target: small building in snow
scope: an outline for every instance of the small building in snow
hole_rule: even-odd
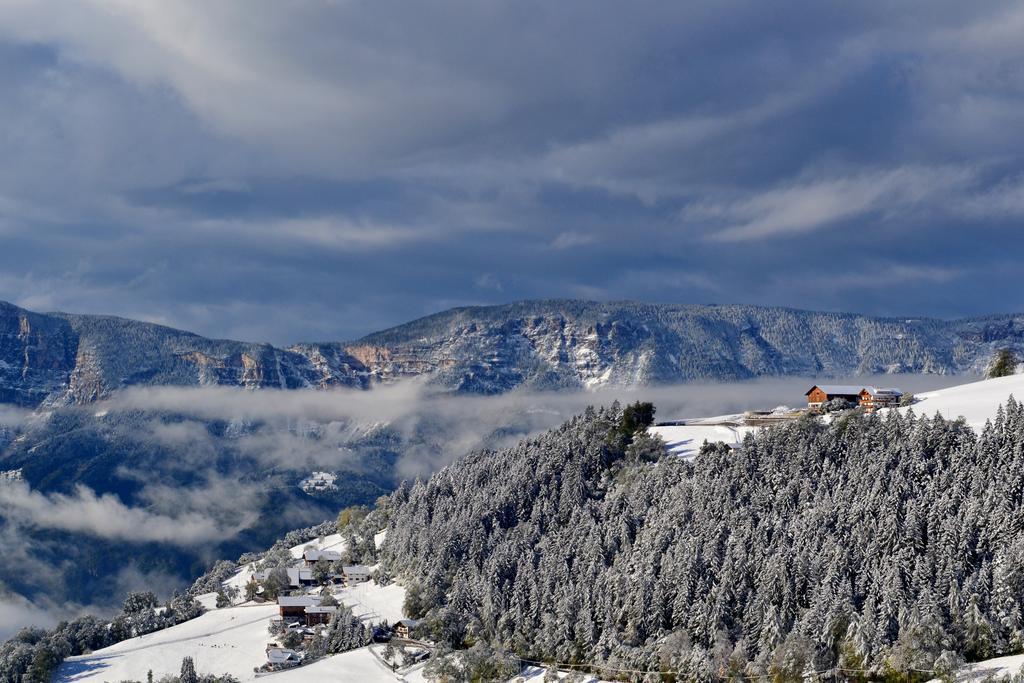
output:
[[[349,566],[344,566],[342,570],[345,582],[349,584],[363,583],[369,581],[372,576],[372,572],[369,567],[362,565],[351,565]]]
[[[338,606],[328,605],[310,605],[305,608],[305,617],[307,626],[314,626],[328,623],[334,614],[338,611]]]
[[[311,569],[299,567],[295,567],[286,569],[289,578],[289,582],[292,587],[309,586],[315,583]]]
[[[871,386],[845,385],[815,385],[805,393],[809,409],[819,409],[828,401],[839,398],[860,406],[869,413],[881,408],[892,407],[898,405],[903,393],[899,388],[879,388]]]
[[[403,619],[396,622],[394,629],[395,635],[400,638],[410,638],[411,634],[418,624],[418,620],[408,619]]]
[[[275,644],[268,644],[266,651],[266,655],[269,663],[276,666],[297,666],[302,660],[302,654],[294,650],[278,646]]]

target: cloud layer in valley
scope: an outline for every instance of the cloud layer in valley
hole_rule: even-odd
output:
[[[813,379],[786,377],[735,383],[673,385],[635,389],[559,392],[516,391],[496,396],[464,396],[439,393],[421,381],[412,380],[381,386],[371,392],[343,389],[324,391],[251,391],[229,387],[142,387],[125,389],[98,407],[102,410],[134,410],[190,416],[202,421],[218,420],[264,427],[238,436],[240,450],[272,469],[303,471],[319,468],[360,471],[359,453],[335,445],[356,440],[371,430],[387,427],[402,436],[402,455],[395,467],[398,478],[422,477],[475,449],[498,449],[555,426],[590,406],[608,405],[615,401],[650,400],[657,406],[659,420],[736,413],[752,408],[769,409],[781,404],[800,405]],[[200,421],[156,425],[163,437],[185,445],[192,456],[182,463],[189,468],[211,458],[207,450],[217,446],[212,441],[199,447],[209,436]],[[915,392],[963,383],[970,378],[931,375],[859,376],[851,382],[886,385],[898,384],[906,391]]]
[[[57,493],[46,495],[31,490],[22,482],[0,482],[0,503],[7,521],[41,528],[83,533],[103,538],[139,542],[152,542],[191,545],[232,536],[254,520],[255,514],[242,515],[246,521],[234,527],[224,527],[209,517],[193,512],[184,512],[175,516],[162,515],[137,507],[128,507],[112,494],[99,495],[85,486],[78,486],[72,495]]]
[[[222,336],[279,342],[348,338],[452,305],[555,296],[693,302],[748,302],[907,315],[963,315],[1024,307],[1017,281],[1024,199],[1023,10],[1019,4],[936,2],[827,4],[808,2],[477,3],[448,0],[416,8],[404,3],[143,2],[45,1],[0,6],[0,141],[6,162],[0,176],[0,297],[36,309],[118,313]]]

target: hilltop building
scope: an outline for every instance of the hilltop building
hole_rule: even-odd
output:
[[[814,385],[805,394],[810,409],[817,410],[829,401],[838,398],[846,400],[855,405],[862,407],[866,412],[871,413],[881,408],[892,407],[898,405],[903,394],[902,390],[895,388],[879,388],[872,386],[844,385]]]

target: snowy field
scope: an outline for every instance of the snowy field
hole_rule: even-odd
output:
[[[275,674],[267,678],[274,683],[301,683],[305,682],[334,681],[345,683],[372,683],[402,680],[370,653],[369,648],[361,648],[323,659],[306,666]]]
[[[720,442],[736,446],[740,445],[745,435],[756,430],[756,427],[732,426],[709,423],[742,422],[743,415],[727,415],[692,421],[686,425],[668,425],[651,427],[650,431],[660,436],[666,442],[669,453],[686,458],[694,458],[705,440],[711,443]]]
[[[977,430],[983,426],[985,421],[994,417],[998,408],[1012,395],[1018,400],[1024,400],[1024,375],[1014,375],[1006,377],[991,379],[929,392],[916,394],[918,401],[912,406],[916,414],[931,416],[938,412],[945,418],[952,419],[963,416],[970,425]]]
[[[182,658],[191,655],[201,673],[230,673],[242,681],[256,680],[253,669],[265,663],[265,645],[272,640],[266,629],[269,618],[278,614],[276,604],[254,606],[248,605],[212,610],[198,618],[165,630],[128,640],[90,654],[68,659],[62,666],[54,680],[64,682],[96,682],[129,679],[144,680],[148,670],[152,670],[155,678],[179,671]],[[274,680],[296,680],[395,681],[395,676],[364,649],[336,656],[290,672],[274,675]],[[397,584],[381,587],[372,583],[336,591],[338,599],[351,607],[356,615],[375,622],[386,619],[393,623],[401,619],[405,590]]]
[[[392,625],[404,617],[402,609],[406,593],[404,587],[394,584],[382,587],[372,582],[343,588],[334,592],[338,600],[351,608],[355,616],[368,621],[376,623],[386,620]]]
[[[340,534],[333,534],[320,539],[316,539],[295,546],[290,549],[292,557],[298,559],[302,557],[304,549],[308,547],[313,547],[319,550],[331,550],[340,551],[345,548],[345,543]]]
[[[957,674],[957,680],[966,682],[981,681],[990,678],[1001,678],[1005,676],[1012,676],[1018,673],[1024,665],[1024,655],[1011,655],[992,659],[967,665]]]
[[[156,679],[165,674],[177,674],[183,657],[193,656],[200,673],[230,673],[241,681],[255,680],[254,668],[266,663],[265,647],[272,639],[267,630],[268,620],[279,612],[276,604],[244,605],[214,610],[216,595],[210,592],[197,598],[209,611],[198,618],[161,631],[125,641],[93,653],[68,659],[59,669],[54,681],[82,683],[130,679],[143,680],[150,669]],[[274,680],[392,681],[397,678],[365,649],[336,656],[287,673],[274,674]],[[351,607],[356,616],[375,622],[386,619],[392,623],[401,619],[406,589],[396,584],[383,587],[371,582],[335,591],[339,601]],[[335,534],[290,548],[290,554],[298,560],[305,547],[312,546],[322,550],[340,550],[345,547],[341,535]],[[243,589],[252,575],[252,565],[246,565],[223,583]]]
[[[521,682],[528,683],[542,683],[546,673],[546,669],[538,666],[531,666],[525,668],[520,676],[513,678],[512,682],[517,683]],[[584,679],[584,683],[607,683],[591,675],[587,675]],[[569,672],[563,671],[559,671],[559,677],[563,679],[569,676]]]
[[[152,670],[155,678],[180,671],[181,659],[187,656],[193,657],[200,671],[206,673],[230,673],[243,681],[254,680],[253,669],[266,662],[265,647],[268,641],[267,620],[278,612],[275,604],[226,608],[211,611],[195,619],[164,630],[122,642],[87,655],[69,658],[59,669],[54,681],[83,682],[117,681],[126,679],[145,680],[147,671]]]
[[[1006,402],[1012,394],[1019,400],[1024,400],[1024,374],[981,381],[916,394],[917,401],[912,408],[919,415],[933,416],[937,411],[948,420],[963,416],[974,429],[980,429],[988,419],[993,418],[998,407]],[[743,415],[725,415],[688,421],[687,425],[653,426],[650,431],[659,435],[666,443],[670,453],[687,458],[694,458],[705,440],[709,442],[723,442],[729,445],[737,446],[741,444],[745,435],[758,429],[758,427],[734,426],[713,423],[742,423]]]

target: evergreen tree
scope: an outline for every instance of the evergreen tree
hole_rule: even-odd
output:
[[[1015,373],[1018,364],[1018,360],[1014,351],[1008,348],[998,350],[986,373],[986,378],[997,378],[1011,375]]]
[[[180,676],[179,677],[180,683],[199,683],[199,677],[197,673],[193,659],[190,657],[184,657],[181,664]]]

